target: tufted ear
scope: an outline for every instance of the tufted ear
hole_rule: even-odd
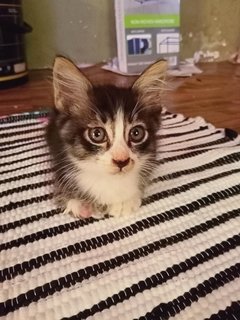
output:
[[[55,59],[53,70],[53,81],[54,95],[55,107],[61,112],[69,112],[73,110],[77,111],[77,110],[86,108],[88,106],[89,98],[88,94],[92,87],[91,83],[75,65],[69,60],[60,56]]]
[[[139,77],[134,83],[132,87],[133,90],[137,92],[139,96],[139,100],[140,100],[146,105],[151,104],[152,106],[153,99],[157,99],[157,98],[161,97],[162,91],[165,85],[165,81],[167,68],[167,62],[164,60],[159,60],[148,67]]]

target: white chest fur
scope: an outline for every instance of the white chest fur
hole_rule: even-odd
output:
[[[109,174],[105,172],[101,172],[97,170],[98,164],[94,165],[90,167],[86,170],[86,168],[79,173],[77,180],[80,189],[85,191],[95,198],[95,200],[101,204],[108,204],[106,205],[127,201],[134,197],[139,196],[140,193],[139,190],[138,174],[135,169],[125,173]]]

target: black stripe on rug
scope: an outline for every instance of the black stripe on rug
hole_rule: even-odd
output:
[[[201,298],[206,296],[221,287],[230,282],[234,280],[240,276],[240,263],[238,263],[216,274],[212,277],[200,283],[195,287],[192,288],[187,292],[173,300],[166,303],[161,303],[150,312],[145,315],[140,317],[139,320],[145,320],[162,319],[167,320],[171,317],[173,317],[180,312],[191,305],[193,302],[197,302]]]
[[[154,183],[161,181],[169,180],[178,178],[185,175],[201,172],[206,170],[221,166],[231,163],[234,163],[240,161],[240,152],[236,152],[231,154],[217,159],[211,162],[205,163],[207,164],[202,165],[192,168],[174,172],[173,173],[162,176],[155,178],[152,179],[151,182]]]
[[[4,302],[0,303],[0,315],[5,315],[22,307],[30,305],[30,304],[62,290],[68,288],[92,277],[96,277],[97,275],[133,261],[142,257],[145,257],[157,250],[157,251],[168,246],[188,239],[193,237],[199,233],[205,232],[217,225],[218,226],[233,218],[233,214],[228,213],[223,216],[209,220],[196,226],[187,229],[180,233],[152,243],[140,248],[131,251],[122,255],[79,270],[66,275],[65,277],[61,277],[36,288],[28,291],[12,299],[9,299]],[[33,258],[28,262],[26,261],[18,265],[18,274],[20,274],[21,268],[24,265],[25,272],[29,272],[34,268],[38,268],[42,265],[44,258],[50,260],[51,264],[55,260],[59,260],[63,259],[69,255],[69,251],[65,247],[65,251],[56,259],[58,249],[55,253],[54,260],[50,256],[50,254],[45,254],[42,259],[39,259],[38,264],[32,267]],[[90,240],[86,240],[75,245],[78,245],[78,251],[81,247],[81,252],[85,252],[89,250],[89,247],[97,248],[97,243],[95,243]],[[9,269],[2,270],[0,274],[9,280],[13,277],[14,267],[10,267]],[[101,246],[105,245],[103,237],[98,237],[101,242]],[[173,275],[173,270],[169,273]],[[74,253],[76,255],[76,248]]]
[[[0,127],[0,131],[6,131],[10,129],[10,130],[13,129],[25,128],[26,126],[26,128],[32,126],[33,126],[33,127],[38,125],[39,126],[43,126],[42,122],[36,121],[32,122],[30,122],[26,123],[7,126],[6,127],[4,126]]]
[[[234,130],[227,128],[225,128],[225,134],[229,139],[233,141],[234,140],[239,136],[239,133]]]
[[[11,153],[0,156],[0,159],[5,158],[12,157],[14,156],[23,154],[29,152],[37,150],[44,148],[47,148],[47,144],[45,142],[44,144],[37,146],[36,146],[32,148],[27,149],[18,151],[14,153]],[[0,151],[2,151],[1,149]]]
[[[214,245],[203,251],[183,261],[178,264],[175,264],[162,271],[136,283],[125,289],[118,292],[88,309],[83,310],[77,314],[65,319],[77,320],[78,319],[85,319],[88,317],[95,315],[95,314],[116,305],[135,296],[139,293],[143,293],[145,290],[149,290],[158,286],[166,282],[171,279],[180,275],[180,274],[192,269],[197,266],[215,258],[234,249],[240,245],[240,235],[236,235],[234,236]]]
[[[187,147],[185,148],[176,149],[172,150],[165,150],[161,151],[161,147],[159,152],[158,150],[158,153],[164,153],[168,152],[169,153],[178,151],[182,151],[193,150],[201,148],[210,147],[218,145],[222,145],[222,147],[225,147],[224,144],[230,142],[231,140],[227,137],[223,137],[225,138],[222,138],[206,143],[196,145]]]
[[[40,188],[51,185],[54,182],[51,180],[46,180],[41,182],[29,184],[18,187],[17,187],[0,192],[0,198],[3,197],[11,195],[15,193],[20,193],[26,191],[33,190],[39,188]]]
[[[215,132],[207,134],[208,135],[204,135],[196,136],[197,137],[181,140],[177,140],[174,142],[163,144],[160,141],[160,145],[158,146],[162,147],[180,144],[181,143],[189,142],[190,141],[194,141],[204,138],[211,137],[222,132],[218,131],[215,131]]]
[[[161,117],[163,121],[175,119],[178,117],[178,114],[171,114],[167,116],[161,116]]]
[[[37,112],[27,113],[9,116],[2,118],[0,118],[0,124],[4,124],[13,123],[26,120],[36,119],[50,116],[48,111],[40,111],[42,112]]]
[[[32,141],[29,142],[21,144],[13,145],[9,146],[5,146],[3,149],[1,146],[0,151],[1,152],[14,149],[21,148],[28,145],[32,145],[33,143]],[[38,143],[43,142],[47,143],[46,142],[45,138],[41,138],[43,139],[39,139],[38,141],[34,141],[34,143]]]
[[[33,128],[25,130],[16,131],[12,131],[7,133],[4,133],[0,134],[0,139],[4,138],[11,137],[19,135],[24,135],[30,133],[32,133],[40,131],[44,131],[45,129],[45,127],[41,126],[43,127],[37,128]]]
[[[0,167],[2,167],[18,163],[28,160],[42,157],[46,156],[50,156],[50,154],[51,153],[47,152],[43,154],[40,154],[32,155],[28,157],[15,160],[7,162],[0,164]]]
[[[186,135],[195,133],[204,131],[209,129],[209,127],[207,126],[201,126],[197,129],[196,129],[188,131],[183,132],[179,132],[168,134],[161,135],[157,135],[157,138],[160,139],[175,138],[175,137],[184,136]]]
[[[161,115],[164,116],[168,116],[172,114],[172,113],[166,110],[163,111],[162,109]]]
[[[184,123],[189,120],[189,117],[187,117],[179,121],[167,124],[164,124],[163,122],[165,129],[166,127],[167,126],[169,127],[167,128],[172,128],[171,125],[175,125]],[[171,120],[169,119],[164,119],[164,123],[166,120]]]
[[[226,309],[222,310],[220,310],[217,314],[213,314],[208,318],[203,319],[205,320],[239,320],[240,318],[240,301],[233,301],[230,306],[226,307]]]
[[[13,221],[15,222],[10,222],[6,224],[0,225],[0,233],[3,233],[16,228],[38,221],[42,219],[46,219],[51,217],[57,214],[59,214],[61,213],[61,209],[59,208],[57,209],[53,209],[49,211],[41,213],[28,217],[19,220]]]
[[[32,198],[19,201],[11,202],[7,204],[0,207],[0,213],[9,212],[7,211],[18,209],[16,208],[21,208],[30,204],[38,203],[44,201],[48,200],[53,198],[53,194],[51,192],[50,194],[46,194],[41,196],[34,197]],[[1,243],[0,245],[1,247]]]
[[[205,153],[211,152],[211,150],[205,149],[201,150],[193,151],[179,155],[163,158],[157,160],[158,165],[159,164],[163,164],[167,162],[171,162],[174,161],[187,159],[192,158]]]
[[[153,194],[143,199],[142,204],[144,205],[149,204],[156,201],[185,192],[190,190],[203,184],[223,178],[229,176],[233,174],[240,173],[240,167],[239,169],[235,169],[220,173],[214,175],[209,177],[200,179],[183,185],[156,193]]]
[[[176,125],[175,125],[176,123],[164,125],[164,123],[162,123],[162,127],[167,130],[167,129],[178,128],[189,126],[193,125],[191,124],[196,124],[194,120],[193,120],[189,122],[184,124]]]
[[[32,167],[36,165],[37,166],[41,164],[46,163],[51,161],[51,159],[47,159],[45,160],[41,160],[43,161],[36,162],[15,168],[9,169],[1,172],[1,175],[15,172],[21,170],[26,169]]]
[[[37,170],[39,171],[34,171],[30,173],[26,173],[21,175],[15,176],[17,177],[12,177],[1,180],[0,181],[0,185],[3,184],[21,180],[25,179],[29,179],[37,176],[42,175],[48,174],[52,172],[52,169],[50,168],[46,168],[48,169]]]
[[[19,139],[12,140],[8,141],[7,142],[8,145],[16,144],[20,142],[29,141],[33,141],[37,139],[43,138],[46,136],[43,134],[41,135],[30,137],[27,138],[27,137]],[[1,142],[0,145],[0,147],[3,146],[5,147],[6,146],[6,142]]]
[[[75,221],[56,226],[41,230],[35,233],[30,234],[23,237],[12,240],[11,241],[0,244],[0,251],[11,249],[15,247],[20,247],[21,245],[25,245],[31,243],[48,238],[52,238],[53,237],[64,233],[69,232],[89,224],[91,224],[98,221],[97,219],[89,218],[87,219],[79,219]]]

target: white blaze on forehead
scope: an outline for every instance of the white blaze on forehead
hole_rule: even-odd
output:
[[[116,115],[114,126],[114,134],[113,143],[112,147],[110,151],[113,159],[123,161],[129,158],[129,149],[125,141],[124,136],[124,114],[123,112],[120,108]]]

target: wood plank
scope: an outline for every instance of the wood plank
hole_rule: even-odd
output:
[[[231,64],[226,61],[221,63],[217,63],[201,64],[200,67],[204,73],[188,78],[174,78],[168,80],[167,89],[164,94],[163,101],[170,111],[182,113],[188,116],[201,116],[218,127],[228,127],[236,130],[240,133],[240,66]],[[30,72],[30,78],[29,82],[21,86],[14,88],[0,91],[0,115],[12,114],[12,113],[44,109],[53,106],[53,99],[51,79],[51,70],[36,70]],[[127,86],[131,85],[136,77],[118,75],[101,69],[98,65],[82,70],[94,84],[114,84],[118,86]]]

